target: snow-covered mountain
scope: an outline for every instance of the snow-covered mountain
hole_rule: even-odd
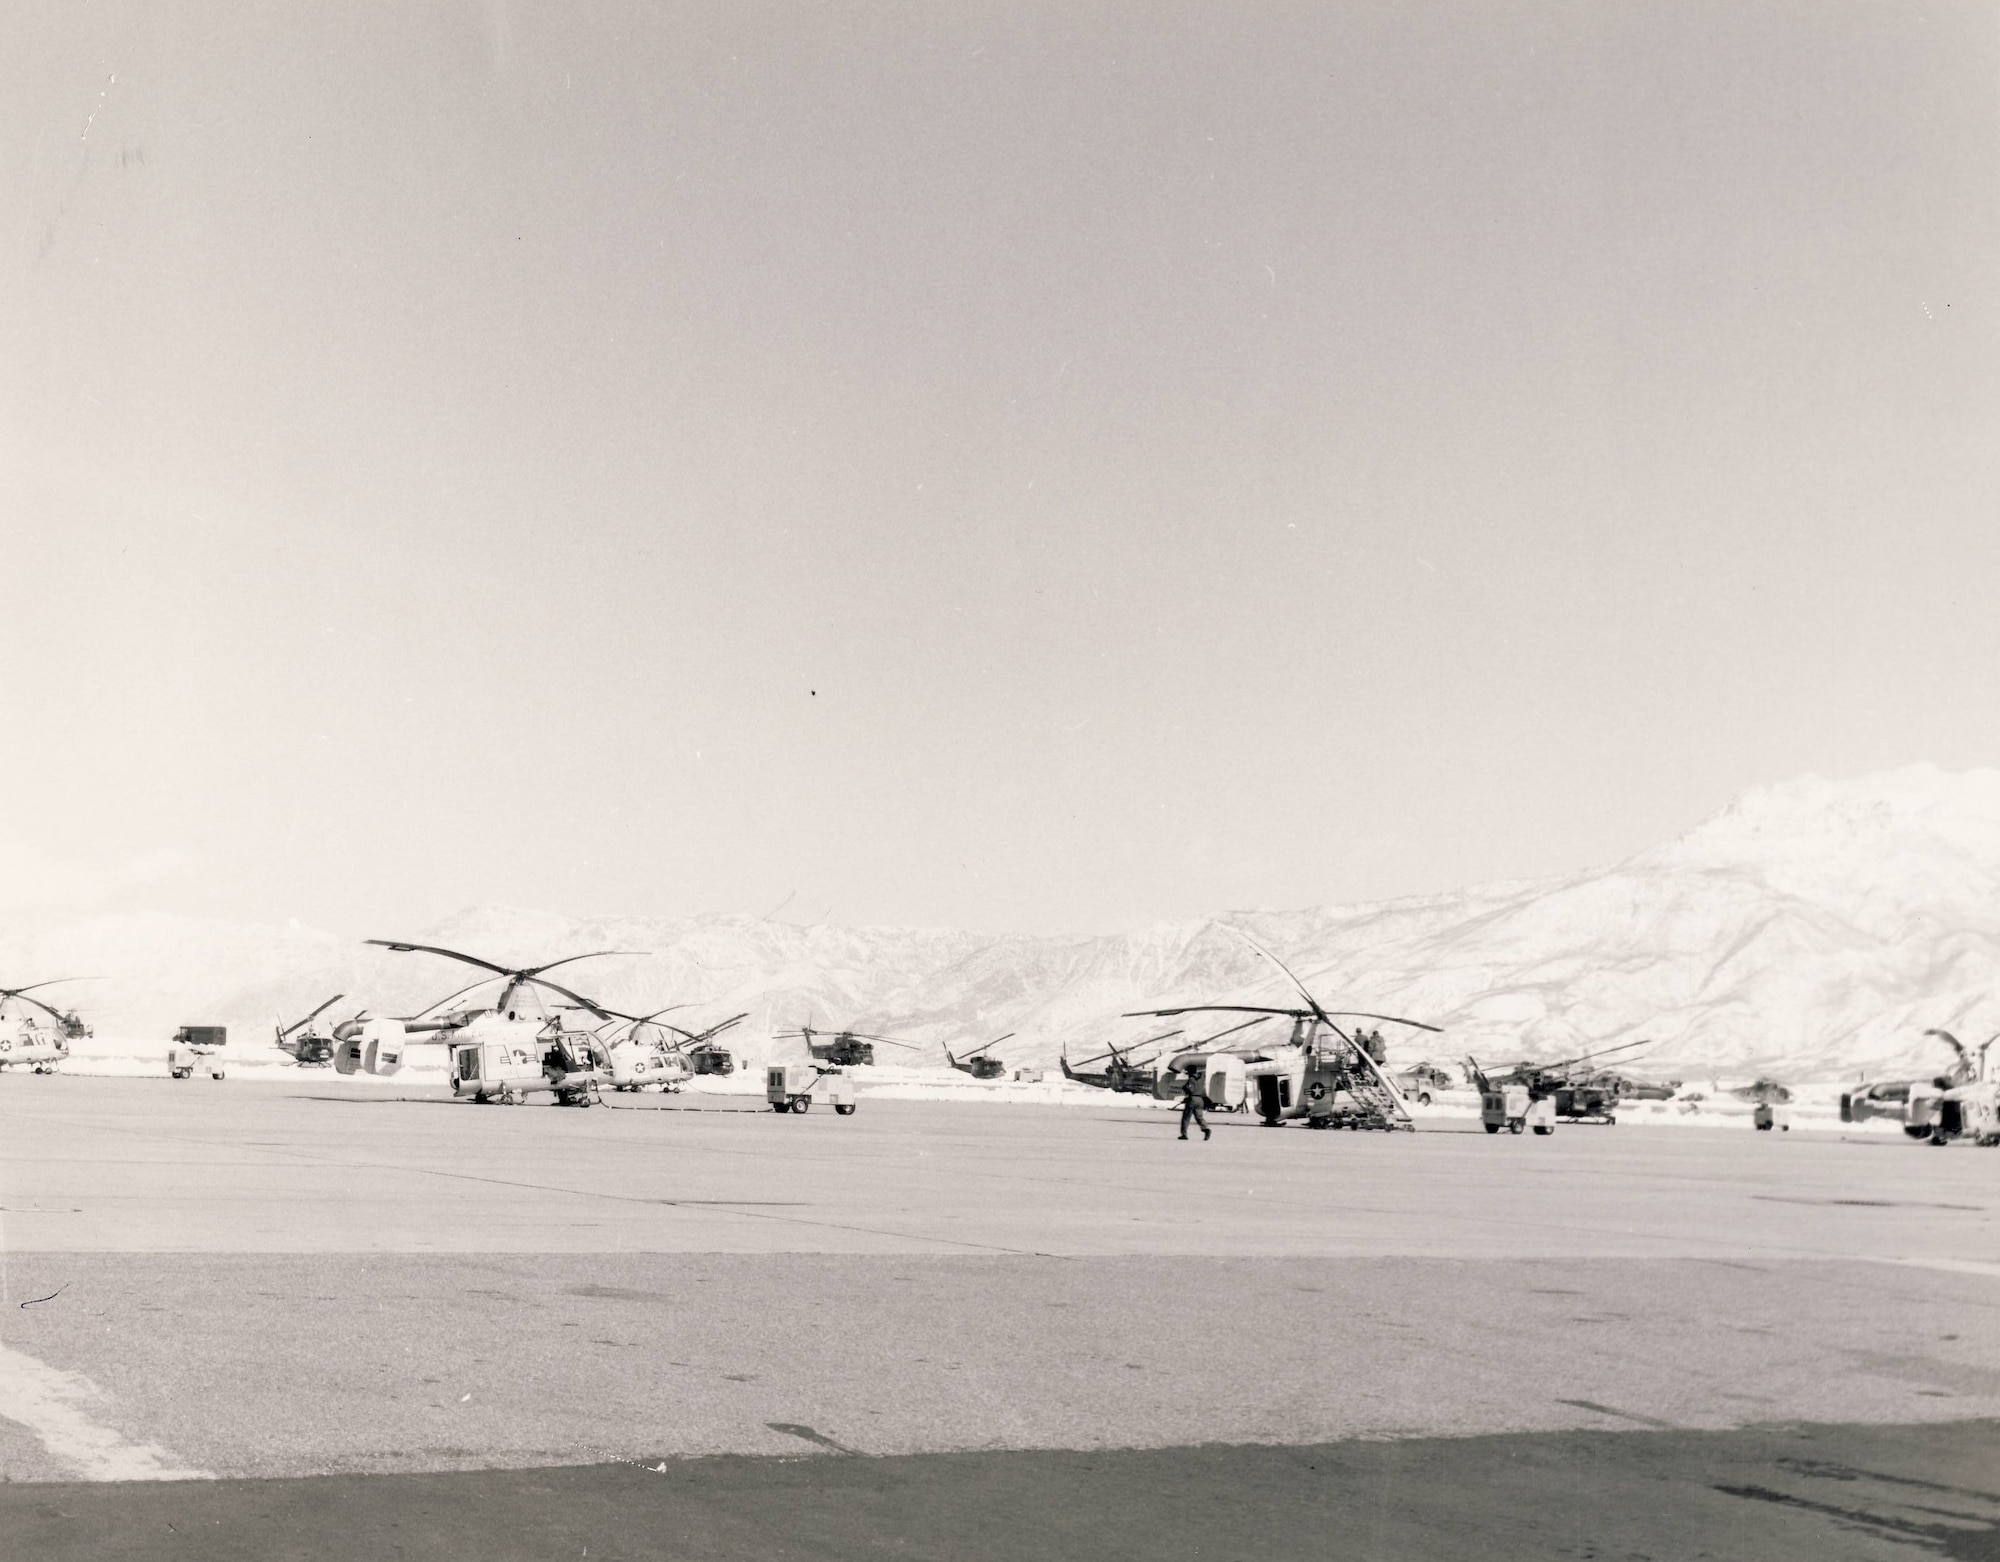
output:
[[[1551,1057],[1651,1037],[1650,1067],[1682,1073],[1774,1071],[1819,1079],[1937,1062],[1929,1025],[1985,1035],[2000,1025],[2000,770],[1952,774],[1917,765],[1841,783],[1813,777],[1752,791],[1678,839],[1613,865],[1552,878],[1372,904],[1285,912],[1237,912],[1115,935],[1062,937],[782,924],[734,914],[675,919],[585,918],[483,906],[406,936],[508,962],[538,963],[583,950],[640,951],[566,966],[555,977],[628,1013],[685,1003],[684,1024],[751,1011],[740,1036],[753,1056],[785,1051],[767,1038],[802,1021],[864,1028],[927,1043],[913,1063],[1013,1030],[1001,1053],[1011,1064],[1046,1064],[1148,1034],[1123,1011],[1192,1001],[1290,1001],[1289,984],[1231,928],[1245,930],[1294,967],[1327,1006],[1407,1014],[1445,1027],[1445,1037],[1412,1037],[1404,1056]],[[165,1038],[177,1022],[222,1021],[249,1042],[267,1036],[273,1014],[295,1017],[337,991],[379,1013],[411,1013],[478,974],[433,956],[388,953],[324,932],[147,916],[74,916],[0,926],[0,979],[24,981],[81,970],[110,980],[69,990],[102,1032]]]

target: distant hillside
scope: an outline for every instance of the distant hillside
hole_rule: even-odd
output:
[[[687,1024],[750,1010],[742,1037],[754,1055],[774,1050],[765,1038],[801,1022],[854,1025],[930,1044],[913,1062],[1013,1030],[1002,1052],[1010,1063],[1048,1063],[1145,1032],[1122,1011],[1204,999],[1288,1002],[1286,982],[1228,928],[1244,928],[1295,967],[1327,1005],[1409,1014],[1448,1031],[1403,1049],[1407,1055],[1555,1056],[1649,1036],[1653,1067],[1683,1072],[1775,1070],[1824,1078],[1935,1057],[1920,1032],[1938,1024],[1983,1038],[2000,1025],[2000,771],[1948,774],[1920,765],[1840,783],[1811,778],[1752,791],[1680,838],[1616,864],[1556,878],[1366,905],[1283,912],[1240,912],[1099,937],[992,936],[937,930],[801,927],[740,916],[581,919],[498,907],[470,909],[433,928],[381,930],[506,961],[540,962],[588,948],[645,951],[565,967],[564,982],[625,1010],[685,1002]],[[477,974],[431,956],[389,954],[325,932],[147,916],[69,916],[0,928],[0,958],[12,981],[81,972],[111,979],[72,991],[102,1032],[162,1037],[184,1020],[221,1020],[251,1039],[338,991],[380,1013],[411,1013]]]

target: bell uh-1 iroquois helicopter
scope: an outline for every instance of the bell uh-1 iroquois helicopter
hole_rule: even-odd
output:
[[[680,1048],[696,1075],[727,1075],[734,1072],[736,1065],[734,1057],[729,1049],[719,1044],[715,1039],[749,1017],[746,1011],[731,1017],[703,1031],[691,1035],[684,1032]]]
[[[1652,1044],[1644,1039],[1545,1064],[1522,1061],[1509,1070],[1490,1074],[1472,1057],[1466,1059],[1468,1076],[1482,1097],[1482,1123],[1489,1134],[1505,1129],[1517,1134],[1530,1125],[1537,1134],[1552,1134],[1556,1121],[1615,1125],[1615,1107],[1627,1087],[1623,1077],[1600,1067],[1584,1068],[1602,1058]]]
[[[1118,1093],[1153,1094],[1159,1078],[1156,1053],[1136,1061],[1131,1056],[1143,1048],[1165,1042],[1183,1034],[1182,1030],[1175,1029],[1125,1047],[1115,1045],[1073,1067],[1064,1053],[1059,1059],[1062,1075],[1069,1081]],[[1102,1061],[1106,1064],[1102,1070],[1091,1070],[1090,1065]]]
[[[566,957],[531,968],[513,969],[441,947],[370,939],[367,943],[399,952],[428,952],[494,973],[408,1019],[386,1021],[361,1017],[337,1027],[336,1070],[391,1075],[401,1068],[404,1048],[409,1044],[438,1043],[450,1048],[449,1075],[454,1095],[515,1105],[532,1093],[547,1092],[561,1105],[587,1106],[597,1098],[601,1081],[611,1076],[608,1055],[591,1032],[566,1030],[559,1014],[551,1015],[537,988],[553,992],[604,1022],[615,1017],[599,1004],[545,978],[545,971],[579,960],[629,952],[600,951]],[[457,1001],[497,978],[506,983],[492,1007],[461,1006]]]
[[[337,994],[322,1003],[303,1018],[286,1027],[281,1020],[274,1024],[274,1046],[287,1054],[301,1067],[331,1065],[336,1044],[336,1034],[320,1032],[314,1023],[322,1013],[340,1001],[344,994]]]
[[[1247,1041],[1212,1050],[1193,1049],[1176,1056],[1154,1092],[1169,1091],[1173,1074],[1195,1074],[1206,1099],[1219,1106],[1244,1103],[1261,1116],[1265,1126],[1279,1127],[1287,1119],[1303,1119],[1310,1128],[1412,1130],[1415,1126],[1402,1091],[1384,1069],[1385,1050],[1379,1033],[1341,1027],[1337,1020],[1371,1020],[1438,1034],[1440,1028],[1398,1016],[1350,1011],[1328,1012],[1283,961],[1237,929],[1231,929],[1286,975],[1307,1006],[1194,1005],[1134,1013],[1126,1017],[1174,1017],[1195,1013],[1249,1014],[1256,1017],[1209,1038],[1203,1047],[1274,1018],[1291,1018],[1292,1028],[1284,1045],[1266,1048]]]
[[[1002,1079],[1006,1072],[1004,1062],[987,1054],[991,1048],[1012,1037],[1015,1033],[1010,1032],[980,1045],[962,1057],[954,1056],[948,1046],[943,1049],[946,1062],[952,1069],[966,1073],[976,1080]]]
[[[73,1009],[63,1012],[28,994],[38,989],[83,978],[49,979],[14,989],[0,988],[0,1067],[27,1067],[39,1074],[52,1074],[69,1055],[69,1042],[92,1034]]]

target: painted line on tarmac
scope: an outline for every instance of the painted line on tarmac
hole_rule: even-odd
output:
[[[1946,1272],[1992,1277],[2000,1277],[2000,1263],[1986,1261],[1945,1257],[1886,1257],[1871,1255],[1855,1255],[1866,1262],[1902,1267],[1914,1267]]]
[[[74,1469],[84,1480],[125,1481],[213,1479],[209,1472],[179,1466],[174,1455],[157,1444],[130,1442],[120,1433],[95,1421],[86,1409],[110,1397],[86,1376],[52,1367],[27,1354],[0,1345],[0,1416],[30,1429],[51,1455]]]

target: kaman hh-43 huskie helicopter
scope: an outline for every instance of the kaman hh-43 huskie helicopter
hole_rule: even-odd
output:
[[[302,1019],[288,1026],[279,1021],[274,1024],[274,1046],[287,1054],[301,1067],[332,1065],[337,1036],[331,1032],[321,1032],[314,1024],[318,1017],[345,995],[337,994],[322,1003]]]
[[[1118,1093],[1153,1094],[1160,1076],[1156,1066],[1158,1053],[1135,1061],[1132,1056],[1143,1048],[1165,1042],[1182,1034],[1182,1030],[1175,1029],[1128,1046],[1111,1045],[1107,1051],[1090,1057],[1073,1067],[1064,1053],[1058,1060],[1065,1080]],[[1092,1070],[1090,1064],[1105,1062],[1103,1070]]]
[[[1003,1061],[989,1055],[989,1049],[1012,1037],[1015,1033],[1010,1032],[980,1045],[962,1057],[954,1056],[947,1045],[943,1050],[949,1068],[963,1072],[978,1080],[1002,1079],[1006,1071]]]
[[[826,1032],[816,1031],[808,1025],[802,1025],[799,1030],[777,1033],[780,1039],[803,1038],[812,1059],[840,1067],[866,1066],[874,1064],[874,1045],[884,1044],[915,1051],[916,1044],[891,1038],[869,1035],[842,1029],[826,1040]]]
[[[38,989],[81,978],[62,978],[33,983],[17,989],[0,989],[0,1068],[27,1067],[39,1074],[52,1074],[69,1055],[69,1041],[92,1034],[73,1008],[66,1013],[29,994]]]
[[[1402,1090],[1384,1070],[1385,1050],[1378,1032],[1342,1028],[1336,1020],[1372,1020],[1440,1034],[1438,1027],[1397,1016],[1351,1011],[1328,1012],[1283,961],[1238,930],[1232,930],[1283,972],[1305,1001],[1305,1008],[1219,1004],[1197,1005],[1138,1012],[1127,1017],[1174,1017],[1195,1013],[1249,1014],[1257,1017],[1207,1039],[1206,1050],[1190,1050],[1173,1061],[1183,1079],[1196,1070],[1203,1096],[1217,1105],[1248,1104],[1268,1126],[1281,1126],[1286,1119],[1302,1119],[1312,1128],[1408,1130],[1415,1126]],[[1215,1041],[1277,1017],[1291,1018],[1292,1027],[1284,1045],[1266,1048],[1244,1041],[1232,1047],[1212,1048]]]
[[[660,1021],[660,1016],[686,1005],[671,1005],[643,1016],[629,1016],[611,1010],[612,1020],[593,1033],[602,1048],[609,1071],[609,1082],[615,1090],[635,1093],[654,1086],[668,1093],[677,1091],[694,1072],[673,1042],[674,1030]]]
[[[533,968],[511,969],[449,949],[384,940],[366,941],[398,952],[427,952],[494,973],[408,1019],[388,1021],[360,1017],[337,1028],[336,1068],[343,1073],[393,1074],[401,1068],[403,1049],[412,1039],[446,1045],[450,1050],[449,1075],[454,1093],[481,1102],[519,1103],[532,1093],[547,1092],[560,1104],[586,1106],[596,1099],[602,1081],[610,1076],[608,1055],[591,1032],[565,1029],[559,1014],[551,1015],[536,988],[552,991],[603,1022],[616,1018],[599,1004],[546,979],[543,972],[578,960],[628,952],[600,951],[566,957]],[[497,978],[506,983],[492,1007],[455,1006],[460,999]]]
[[[748,1017],[741,1013],[696,1034],[662,1021],[660,1016],[684,1005],[675,1005],[638,1018],[613,1012],[615,1023],[594,1033],[605,1049],[610,1081],[616,1090],[636,1092],[654,1085],[669,1093],[677,1091],[693,1076],[700,1073],[727,1073],[735,1067],[726,1049],[715,1045],[713,1039]],[[727,1066],[704,1069],[698,1066],[698,1058],[720,1053]]]

